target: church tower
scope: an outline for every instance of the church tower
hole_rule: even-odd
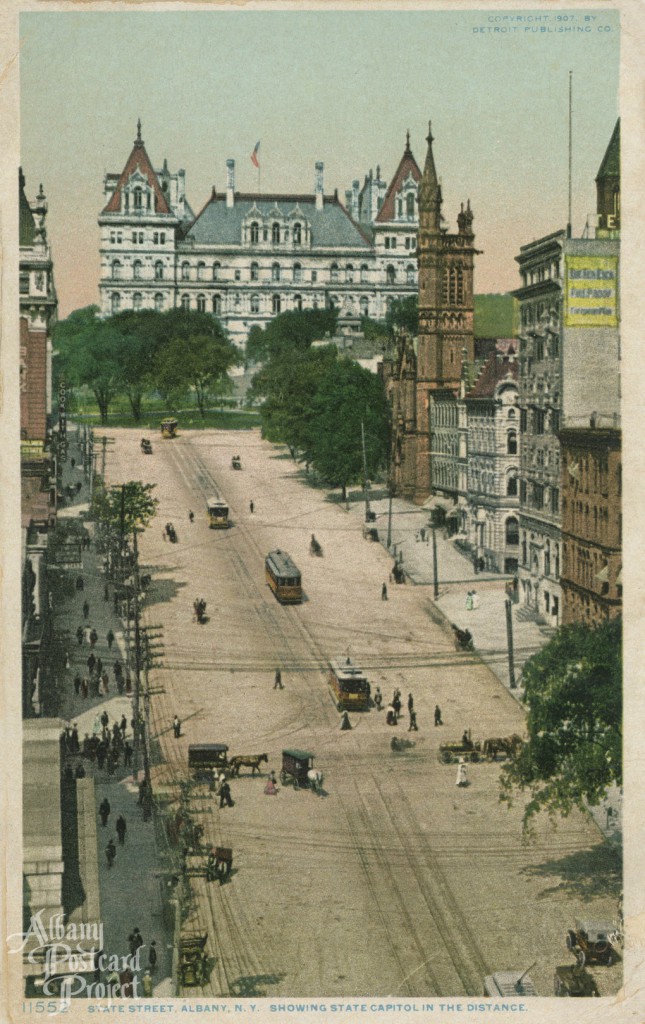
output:
[[[416,436],[416,460],[414,500],[422,503],[432,492],[432,457],[430,412],[432,403],[442,392],[458,397],[464,359],[469,362],[474,360],[473,304],[473,277],[475,249],[472,226],[473,218],[469,199],[465,209],[463,203],[457,218],[459,232],[450,235],[442,217],[442,193],[435,166],[432,147],[433,137],[429,124],[428,146],[424,169],[419,190],[419,227],[418,250],[419,280],[419,331],[417,353]]]

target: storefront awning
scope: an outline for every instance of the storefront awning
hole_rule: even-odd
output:
[[[595,579],[600,582],[605,583],[609,581],[609,566],[607,563],[599,572],[594,575]]]
[[[618,586],[622,585],[622,566],[621,566],[618,572],[616,579],[616,585]]]

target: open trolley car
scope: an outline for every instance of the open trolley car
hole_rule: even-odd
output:
[[[300,571],[287,553],[278,549],[266,555],[265,566],[266,581],[279,602],[285,604],[302,602],[302,587]]]

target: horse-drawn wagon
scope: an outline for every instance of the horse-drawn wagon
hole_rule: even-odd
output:
[[[195,776],[209,782],[213,781],[214,773],[226,773],[228,766],[227,752],[229,748],[226,744],[216,743],[208,744],[193,744],[188,747],[188,767],[193,770]]]
[[[207,980],[208,972],[208,957],[205,950],[208,935],[200,933],[193,933],[181,937],[179,941],[179,968],[180,982],[183,987],[199,987]]]
[[[294,789],[310,786],[315,791],[320,791],[323,781],[322,772],[318,771],[313,768],[314,755],[309,752],[293,749],[282,751],[282,767],[280,775],[281,784],[285,785],[289,781],[293,782]]]
[[[241,470],[242,467],[240,454],[233,456],[231,460],[231,468],[235,470]]]
[[[482,744],[478,741],[472,741],[470,734],[470,729],[462,735],[461,740],[441,743],[439,747],[439,760],[445,764],[450,764],[458,761],[462,759],[465,761],[475,763],[481,760],[483,755]]]

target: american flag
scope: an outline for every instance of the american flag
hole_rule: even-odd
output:
[[[259,166],[258,153],[260,145],[260,141],[258,141],[255,146],[253,151],[251,155],[251,161],[257,169]]]

